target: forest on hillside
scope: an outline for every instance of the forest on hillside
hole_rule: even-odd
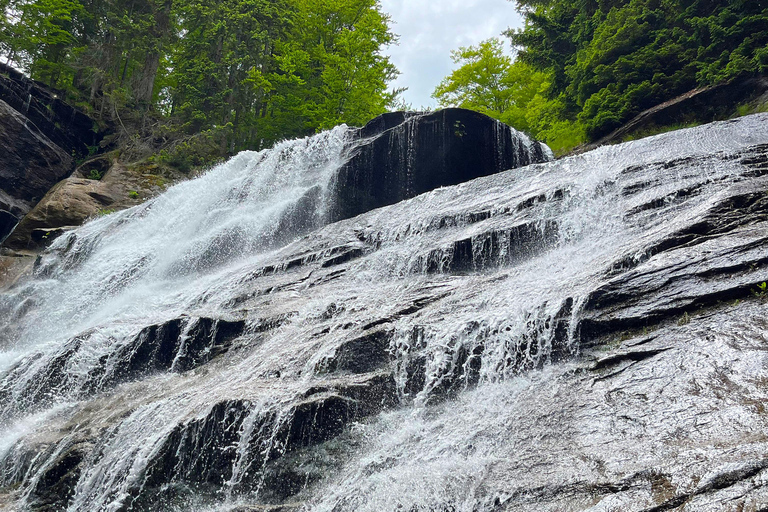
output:
[[[172,158],[183,159],[185,151],[200,153],[192,163],[245,149],[257,149],[271,145],[276,140],[305,135],[343,123],[358,125],[387,110],[395,95],[387,86],[398,72],[381,50],[396,39],[377,0],[119,0],[0,0],[0,57],[56,91],[97,119],[112,123],[128,137],[188,140],[183,137],[204,134],[191,144],[180,144]]]
[[[524,28],[506,32],[516,52],[516,59],[505,53],[502,39],[494,38],[475,46],[460,48],[452,54],[458,68],[435,89],[434,96],[442,106],[460,106],[484,112],[546,141],[553,149],[562,151],[585,141],[594,141],[620,126],[642,111],[698,87],[764,74],[768,71],[768,0],[516,0],[525,21]]]
[[[200,164],[246,149],[260,149],[282,139],[305,135],[342,123],[360,126],[376,115],[398,107],[398,91],[389,88],[398,71],[386,55],[386,48],[398,40],[378,0],[6,0],[0,0],[0,60],[25,71],[28,75],[54,89],[95,118],[111,124],[127,144],[150,140],[145,152],[158,149],[151,141],[164,141],[163,157],[180,168]],[[505,32],[514,52],[507,52],[501,36],[452,52],[456,69],[439,84],[433,94],[440,106],[458,106],[481,111],[544,141],[560,154],[581,143],[602,137],[644,110],[694,88],[765,73],[768,68],[768,0],[516,0],[525,27]]]

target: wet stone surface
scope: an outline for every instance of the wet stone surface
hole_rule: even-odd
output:
[[[0,446],[0,500],[37,510],[85,510],[552,511],[759,511],[768,504],[768,295],[768,204],[765,200],[768,117],[763,115],[669,134],[547,164],[535,165],[443,188],[293,237],[289,243],[247,253],[241,235],[260,213],[233,196],[230,179],[254,179],[244,160],[235,160],[206,183],[184,185],[144,207],[99,220],[58,238],[37,264],[36,276],[0,296],[0,309],[14,319],[0,325],[8,361],[0,372],[3,440]],[[220,192],[220,218],[193,217],[200,204],[185,210],[184,196],[200,200]],[[167,219],[177,214],[197,222],[172,248],[157,249],[154,230],[172,238],[184,223]],[[214,251],[219,264],[189,268]],[[288,197],[300,202],[306,189]],[[226,239],[231,248],[211,244]]]

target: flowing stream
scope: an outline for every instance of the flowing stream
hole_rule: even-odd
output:
[[[335,173],[360,143],[346,126],[258,153],[246,152],[140,206],[94,220],[55,241],[37,263],[33,276],[0,297],[0,485],[20,506],[34,509],[44,503],[51,476],[67,456],[77,459],[65,510],[227,510],[259,503],[300,503],[306,510],[339,511],[424,510],[494,510],[507,478],[502,462],[539,444],[546,448],[546,425],[529,424],[525,415],[557,385],[557,375],[581,349],[579,318],[588,294],[611,277],[647,259],[649,246],[685,227],[740,181],[745,169],[729,155],[768,141],[768,116],[759,115],[604,148],[584,155],[518,169],[444,188],[340,222],[325,224]],[[321,427],[332,434],[294,429],[306,405],[318,423],[339,390],[369,390],[384,374],[393,380],[393,395],[355,395],[355,403],[378,401],[368,412],[344,413],[346,424]],[[351,340],[384,340],[386,365],[338,359]],[[201,350],[195,347],[201,332],[212,342]]]

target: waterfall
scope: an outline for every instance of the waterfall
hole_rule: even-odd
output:
[[[342,126],[314,137],[280,143],[276,148],[258,153],[242,152],[225,164],[214,168],[197,179],[179,184],[161,196],[133,209],[96,219],[56,241],[39,261],[35,272],[40,278],[4,301],[0,332],[17,328],[17,318],[28,294],[43,302],[24,314],[23,331],[0,338],[0,348],[15,350],[22,340],[26,351],[31,345],[50,344],[52,338],[65,339],[105,324],[128,324],[139,318],[156,323],[188,311],[203,290],[218,279],[222,270],[261,257],[277,244],[284,243],[322,223],[325,207],[326,189],[335,171],[345,160],[345,152],[350,149],[348,128]],[[291,231],[280,228],[295,214],[301,215],[304,226]]]
[[[700,218],[749,173],[734,155],[748,147],[768,143],[765,115],[635,141],[558,161],[535,164],[435,190],[331,224],[337,174],[369,139],[344,126],[257,153],[246,152],[136,208],[95,219],[58,239],[37,261],[34,275],[0,297],[0,487],[31,510],[56,501],[62,510],[233,510],[240,506],[301,502],[307,510],[493,510],[508,477],[502,461],[546,442],[546,431],[525,418],[537,405],[554,399],[562,374],[592,340],[582,328],[588,303],[615,276],[649,259],[655,246]],[[519,160],[531,161],[535,145],[523,137],[514,142]],[[412,158],[415,150],[405,138],[384,149]],[[416,130],[406,123],[398,138]],[[490,138],[507,140],[492,127]],[[488,158],[501,160],[495,147]]]

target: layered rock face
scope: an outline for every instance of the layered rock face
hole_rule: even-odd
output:
[[[89,219],[97,216],[131,207],[161,193],[165,184],[163,179],[156,175],[146,174],[104,156],[90,161],[78,168],[74,174],[54,185],[43,197],[19,222],[1,245],[5,248],[17,251],[38,251],[46,247],[55,238],[65,232],[79,226]],[[105,175],[99,180],[90,179],[83,176],[89,167],[99,163]]]
[[[93,119],[68,104],[53,91],[38,83],[24,76],[18,71],[0,63],[0,98],[12,108],[28,119],[38,130],[54,144],[60,147],[68,154],[83,157],[89,155],[89,146],[98,145],[104,135]]]
[[[89,154],[89,146],[97,146],[102,137],[94,120],[65,103],[52,92],[8,66],[0,64],[0,143],[4,151],[0,164],[0,243],[2,243],[20,221],[46,194],[57,183],[71,174],[74,169],[75,159]]]
[[[52,186],[72,172],[74,161],[70,155],[40,132],[34,124],[3,101],[0,101],[0,139],[5,149],[0,168],[0,240],[4,239],[21,219],[46,193]]]
[[[333,180],[355,152],[356,133],[342,128],[258,154],[246,154],[139,207],[95,220],[57,239],[37,264],[35,276],[0,297],[3,354],[0,385],[0,503],[36,510],[349,510],[514,510],[760,510],[768,500],[768,426],[763,405],[768,395],[765,326],[768,252],[768,115],[759,115],[605,148],[577,157],[517,169],[442,188],[329,225],[296,224],[297,211],[308,211],[308,197],[317,197],[314,219],[335,211]],[[312,230],[292,238],[280,229]]]

